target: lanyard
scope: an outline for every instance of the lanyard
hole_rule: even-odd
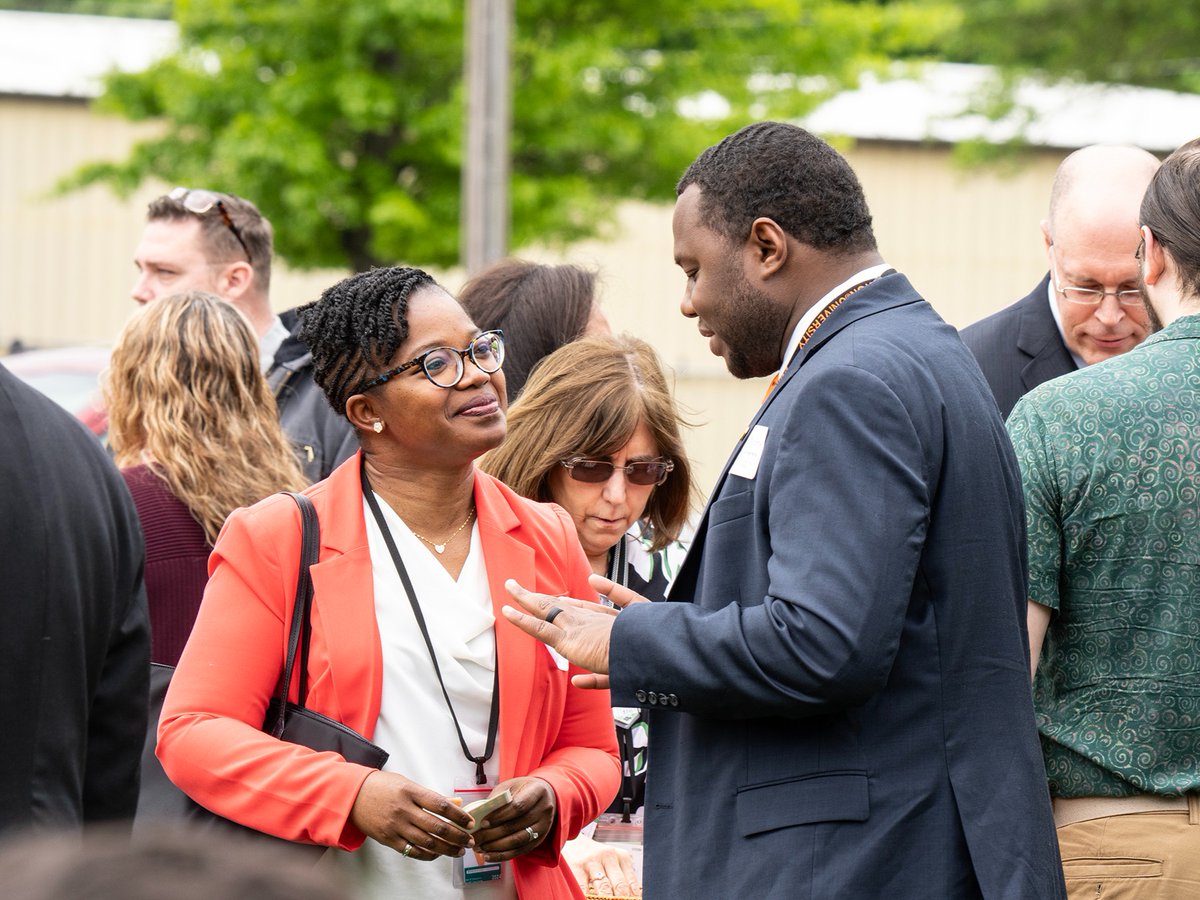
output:
[[[628,587],[627,541],[627,537],[623,534],[620,539],[610,550],[608,555],[607,578],[617,584]]]
[[[360,470],[362,490],[381,532],[412,607],[414,615],[426,645],[432,664],[452,719],[465,757],[476,765],[476,783],[482,785],[486,783],[484,764],[493,756],[498,729],[499,709],[499,697],[498,680],[499,661],[498,646],[487,737],[484,753],[480,756],[472,755],[467,745],[445,685],[424,618],[408,573],[370,485],[364,465]]]

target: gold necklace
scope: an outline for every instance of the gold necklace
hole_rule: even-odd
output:
[[[435,542],[419,534],[410,528],[413,535],[434,548],[439,555],[443,554],[448,543],[456,537],[474,517],[475,511],[473,507],[469,512],[467,517],[459,527],[444,541],[440,543]]]

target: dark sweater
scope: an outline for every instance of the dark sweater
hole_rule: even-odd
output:
[[[206,541],[203,529],[186,507],[170,490],[166,482],[144,464],[121,470],[138,511],[146,546],[145,582],[151,625],[153,662],[176,666],[194,623],[207,580],[207,561],[211,548]]]

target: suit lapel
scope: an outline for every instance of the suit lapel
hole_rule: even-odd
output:
[[[668,600],[690,601],[692,597],[683,595],[684,585],[695,577],[706,530],[709,511],[714,500],[718,498],[722,487],[749,434],[759,423],[771,406],[782,394],[787,384],[821,346],[850,324],[871,315],[922,300],[905,276],[894,273],[883,277],[863,288],[838,307],[816,331],[802,350],[795,355],[776,387],[769,393],[755,413],[745,431],[729,456],[710,494],[697,526],[696,534],[678,574],[668,592]]]
[[[500,673],[500,702],[499,761],[501,778],[508,778],[521,767],[521,741],[524,733],[533,731],[524,727],[532,711],[540,710],[541,695],[533,705],[530,686],[535,683],[536,655],[542,645],[508,622],[500,610],[510,600],[503,583],[510,577],[531,590],[537,585],[534,549],[511,535],[521,524],[511,506],[489,476],[477,471],[475,478],[475,497],[482,546],[495,619],[497,663]]]
[[[382,687],[382,655],[376,618],[372,564],[369,554],[359,478],[361,453],[342,464],[311,495],[321,526],[321,561],[310,569],[314,587],[312,658],[309,665],[315,687],[324,671],[329,681],[329,714],[370,738],[378,718]],[[321,659],[323,641],[325,660]]]
[[[1021,370],[1022,384],[1027,392],[1044,382],[1075,370],[1076,365],[1065,345],[1049,306],[1049,274],[1028,298],[1020,318],[1016,346],[1029,360]]]

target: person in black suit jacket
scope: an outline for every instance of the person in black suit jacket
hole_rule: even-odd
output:
[[[143,541],[133,504],[123,480],[97,440],[55,403],[22,382],[0,364],[0,566],[4,625],[0,636],[0,833],[28,827],[68,827],[104,820],[131,820],[137,805],[140,757],[148,716],[149,622],[143,583]]]
[[[506,608],[505,616],[595,675],[576,676],[577,686],[611,686],[613,704],[649,708],[652,761],[646,799],[644,884],[646,897],[858,898],[1055,900],[1065,893],[1028,682],[1025,548],[1019,473],[1007,435],[979,368],[954,331],[878,253],[862,188],[846,161],[825,143],[795,126],[768,122],[749,126],[701,154],[678,183],[674,222],[676,261],[688,278],[681,308],[736,377],[778,376],[721,476],[665,603],[640,602],[626,589],[593,575],[591,586],[625,608],[617,614],[508,587],[527,614]]]
[[[1043,382],[1134,348],[1146,335],[1148,327],[1137,286],[1138,211],[1145,189],[1160,163],[1146,151],[1131,146],[1095,145],[1074,152],[1061,163],[1052,186],[1049,215],[1041,224],[1050,270],[1035,289],[1022,300],[962,330],[961,337],[978,361],[1005,420],[1020,397]]]

